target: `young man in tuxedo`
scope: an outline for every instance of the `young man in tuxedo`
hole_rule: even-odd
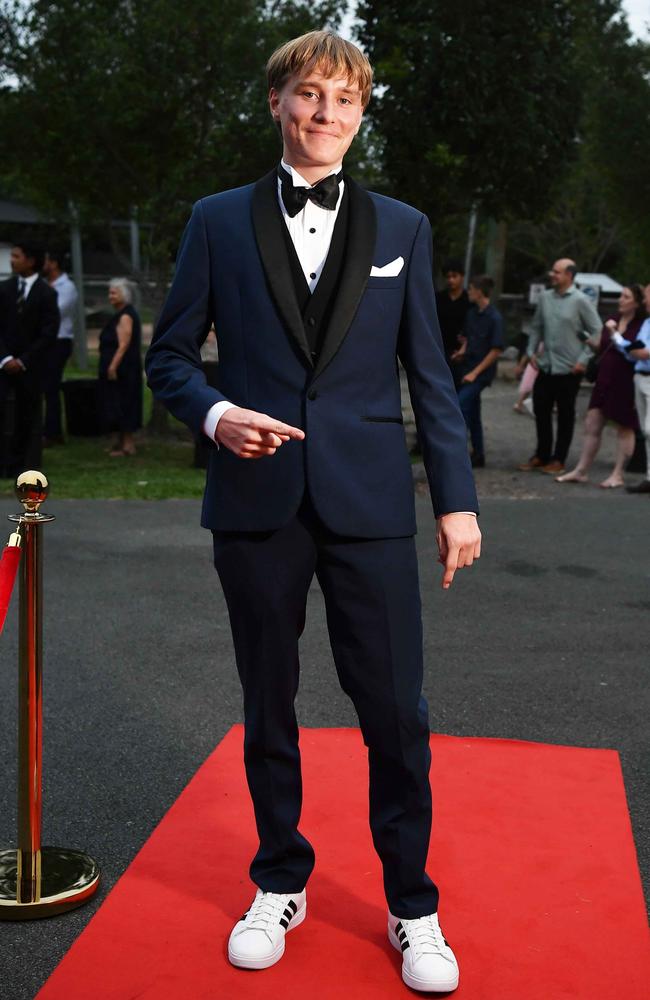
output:
[[[424,991],[452,990],[458,983],[458,964],[437,923],[438,890],[425,871],[431,824],[429,727],[422,687],[422,642],[412,477],[402,425],[398,357],[406,368],[436,519],[444,588],[480,554],[476,496],[465,440],[465,430],[436,321],[429,222],[418,210],[362,189],[340,169],[370,96],[373,71],[361,51],[329,31],[310,33],[279,48],[268,63],[270,111],[283,136],[282,162],[257,183],[202,199],[195,206],[179,250],[175,277],[146,360],[150,386],[174,414],[212,441],[201,523],[213,531],[215,564],[226,597],[244,698],[246,770],[260,842],[250,870],[257,895],[229,938],[229,959],[239,967],[262,969],[280,960],[287,933],[306,917],[306,884],[314,864],[314,850],[299,829],[302,789],[295,700],[298,682],[298,640],[304,626],[308,589],[315,573],[324,594],[330,639],[340,683],[355,705],[370,759],[370,830],[383,867],[390,942],[403,953],[403,980]],[[219,386],[207,387],[201,368],[199,348],[213,322],[219,343]]]
[[[56,341],[60,320],[56,293],[39,275],[43,262],[43,253],[37,245],[25,240],[14,245],[11,252],[12,277],[0,284],[0,427],[5,431],[0,437],[0,475],[12,477],[30,468],[38,468],[41,456],[42,391],[43,375],[48,351]]]

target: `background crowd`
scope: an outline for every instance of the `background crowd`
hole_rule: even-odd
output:
[[[548,270],[549,286],[539,297],[516,368],[520,384],[513,410],[534,415],[537,440],[532,455],[518,466],[519,470],[552,475],[559,484],[585,484],[607,424],[613,426],[617,443],[614,468],[599,486],[612,490],[625,485],[624,474],[640,435],[645,441],[646,477],[626,490],[650,494],[650,285],[631,284],[622,288],[616,315],[603,323],[591,299],[574,285],[577,267],[573,260],[561,257]],[[65,255],[54,249],[43,252],[36,242],[26,239],[16,242],[11,254],[12,277],[0,284],[0,475],[10,477],[41,463],[41,448],[64,444],[61,404],[62,379],[72,351],[76,288],[63,267]],[[499,359],[507,345],[502,315],[492,301],[495,283],[491,275],[479,274],[466,277],[461,259],[449,259],[443,266],[444,287],[435,295],[443,345],[467,427],[473,468],[486,465],[485,437],[481,416],[481,395],[496,377]],[[136,453],[135,433],[143,426],[142,331],[140,317],[132,302],[133,288],[128,279],[114,278],[107,289],[111,313],[99,336],[96,404],[98,429],[115,437],[106,450],[111,458],[126,458]],[[583,379],[593,384],[578,463],[568,472],[565,467],[574,433],[578,392]]]
[[[514,410],[521,413],[527,396],[532,396],[531,414],[536,420],[536,446],[532,455],[518,466],[520,471],[537,471],[554,476],[558,483],[586,483],[589,469],[599,449],[605,424],[612,424],[618,437],[614,469],[599,485],[611,489],[624,486],[624,469],[635,451],[635,431],[645,438],[647,478],[627,488],[632,493],[650,493],[650,287],[638,284],[622,287],[616,315],[603,323],[591,299],[574,285],[577,268],[575,261],[563,257],[554,263],[548,274],[550,287],[540,295],[516,372],[521,380]],[[443,267],[446,287],[437,294],[437,305],[446,356],[453,374],[472,447],[473,467],[485,466],[484,436],[481,422],[480,393],[492,382],[504,344],[502,316],[490,302],[494,281],[488,276],[471,277],[466,291],[463,266],[459,260],[449,260]],[[583,378],[594,384],[587,410],[581,454],[575,469],[564,471],[574,432],[578,391]]]
[[[11,252],[12,277],[0,284],[0,476],[12,478],[26,469],[41,467],[42,446],[50,447],[64,443],[61,409],[61,389],[64,372],[72,351],[74,316],[77,294],[74,284],[62,268],[63,254],[53,250],[45,252],[33,241],[26,239],[15,244]],[[125,457],[135,454],[134,432],[142,426],[142,399],[143,393],[140,319],[131,302],[132,294],[130,283],[121,277],[110,282],[108,297],[113,314],[99,336],[97,416],[101,431],[116,433],[115,443],[108,449],[111,457]]]

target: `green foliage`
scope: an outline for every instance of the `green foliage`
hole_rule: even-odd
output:
[[[476,201],[483,211],[499,218],[521,214],[538,214],[548,206],[557,165],[570,156],[579,114],[571,85],[576,50],[574,18],[571,5],[560,0],[539,0],[534,4],[514,5],[508,0],[459,0],[452,4],[415,0],[406,6],[397,0],[366,0],[359,4],[360,38],[374,63],[380,92],[370,111],[384,138],[384,165],[391,185],[398,185],[407,200],[427,211],[435,223]]]
[[[370,107],[384,169],[384,186],[430,214],[440,252],[463,246],[470,205],[477,204],[480,215],[510,220],[509,287],[513,288],[545,270],[551,257],[566,253],[577,258],[583,268],[620,270],[626,275],[650,265],[650,232],[643,209],[650,199],[650,47],[632,41],[618,0],[539,0],[534,4],[515,5],[508,0],[456,0],[455,4],[416,0],[405,6],[396,0],[362,0],[358,6],[359,36],[375,65],[378,94]]]
[[[193,444],[191,440],[170,435],[164,439],[145,437],[139,442],[137,455],[126,458],[111,458],[107,453],[110,443],[108,438],[69,438],[65,446],[48,449],[44,452],[42,468],[51,484],[51,499],[119,499],[144,500],[200,498],[203,492],[205,472],[192,467]],[[0,484],[0,497],[12,497],[15,480],[1,479]]]
[[[576,10],[580,26],[577,38],[576,90],[582,112],[576,137],[576,156],[569,169],[560,174],[551,207],[541,220],[518,220],[511,228],[510,280],[524,282],[543,270],[554,256],[572,256],[582,270],[610,272],[623,282],[647,281],[650,274],[650,232],[646,223],[645,207],[650,199],[650,52],[650,46],[632,41],[617,0],[579,0]]]

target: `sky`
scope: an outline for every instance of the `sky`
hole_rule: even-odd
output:
[[[627,15],[629,24],[633,34],[650,42],[650,31],[648,26],[650,23],[650,0],[623,0],[622,5]]]

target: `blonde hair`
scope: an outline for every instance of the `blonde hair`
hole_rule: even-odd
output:
[[[331,30],[322,30],[309,32],[282,45],[271,56],[266,67],[269,88],[280,90],[288,78],[299,73],[308,66],[318,70],[328,77],[346,77],[349,81],[358,85],[361,92],[361,102],[364,110],[370,100],[372,85],[372,68],[367,58],[358,47],[342,38]]]

